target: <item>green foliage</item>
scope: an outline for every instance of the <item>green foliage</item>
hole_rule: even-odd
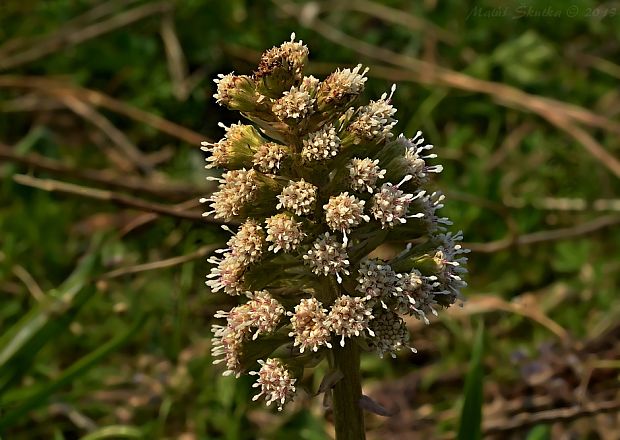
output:
[[[19,379],[30,369],[34,358],[41,349],[65,331],[77,313],[93,294],[95,289],[86,285],[93,268],[95,257],[91,255],[86,258],[69,279],[56,290],[51,291],[41,304],[33,308],[16,323],[5,331],[0,338],[0,396],[13,384],[18,383]],[[3,422],[0,418],[0,428]]]
[[[210,355],[209,337],[212,313],[234,303],[207,291],[203,281],[209,267],[203,258],[170,267],[95,281],[104,272],[190,254],[205,244],[225,242],[227,235],[216,226],[164,217],[136,226],[145,217],[113,204],[19,186],[12,178],[19,173],[89,185],[99,185],[0,158],[0,414],[6,439],[145,438],[254,439],[259,431],[267,438],[328,438],[319,399],[310,407],[301,395],[299,406],[276,418],[251,402],[248,379],[222,378]],[[620,181],[567,133],[519,106],[506,106],[501,98],[454,87],[428,85],[414,74],[401,71],[397,79],[378,68],[386,63],[364,57],[302,25],[268,0],[188,1],[174,2],[173,20],[194,85],[184,100],[175,96],[161,33],[161,14],[148,17],[0,73],[0,80],[22,75],[52,78],[104,93],[124,103],[175,122],[215,141],[223,135],[216,122],[237,123],[236,116],[215,105],[213,77],[224,72],[250,73],[258,52],[288,39],[292,30],[311,46],[310,72],[319,78],[338,66],[366,63],[372,67],[365,98],[376,99],[396,80],[398,88],[394,98],[400,130],[410,136],[421,128],[445,165],[438,184],[447,194],[445,213],[463,231],[467,242],[480,243],[557,228],[569,228],[598,217],[618,213],[594,201],[618,200]],[[313,4],[322,8],[318,16],[341,32],[399,54],[429,61],[472,77],[515,87],[528,93],[571,103],[618,124],[620,11],[611,16],[612,4],[585,0],[574,2],[581,12],[575,18],[566,17],[566,1],[554,0],[547,5],[565,12],[562,18],[515,15],[520,4],[510,5],[506,16],[493,17],[471,13],[476,6],[491,9],[497,4],[474,2],[415,2],[392,0],[379,3],[398,9],[400,17],[421,19],[422,28],[409,27],[368,14],[341,8],[340,2],[305,2],[305,23],[311,23]],[[508,301],[527,292],[540,310],[575,337],[592,338],[618,319],[617,293],[620,282],[620,229],[615,225],[577,238],[528,244],[491,253],[473,252],[470,259],[469,295],[487,294]],[[17,154],[38,154],[75,168],[107,170],[121,176],[132,175],[115,161],[114,144],[101,130],[43,92],[29,87],[0,87],[0,141]],[[363,371],[369,387],[423,370],[420,389],[410,406],[454,413],[467,363],[474,358],[461,321],[446,316],[438,324],[415,328],[411,341],[421,352],[385,361],[363,358]],[[95,6],[108,5],[112,17],[154,1],[6,0],[0,2],[0,62],[7,59],[6,53],[21,53],[36,38],[49,36]],[[143,198],[160,203],[179,203],[207,192],[202,154],[195,146],[131,118],[90,103],[145,154],[171,152],[150,177],[188,185],[197,193],[168,199],[147,195]],[[484,379],[503,391],[522,380],[519,368],[506,360],[518,349],[535,357],[540,344],[555,340],[549,330],[527,318],[497,309],[486,316],[485,361],[492,365]],[[620,148],[616,131],[582,125],[611,156],[619,157]],[[455,435],[456,419],[440,421],[419,436]],[[42,302],[17,274],[21,266],[45,293]],[[556,209],[548,199],[583,200],[582,209]],[[394,429],[389,418],[370,425],[378,438],[384,423]],[[530,438],[547,438],[545,426],[530,431]],[[609,12],[605,17],[586,16],[587,9]],[[449,37],[444,39],[424,22],[440,27]],[[449,371],[457,380],[443,380]]]
[[[483,397],[484,369],[483,363],[484,349],[484,321],[480,320],[472,346],[470,363],[465,380],[465,385],[463,393],[464,399],[460,417],[460,424],[457,436],[458,440],[474,440],[482,438],[481,432]]]
[[[546,440],[550,439],[550,428],[545,425],[538,425],[530,430],[527,436],[526,440]]]

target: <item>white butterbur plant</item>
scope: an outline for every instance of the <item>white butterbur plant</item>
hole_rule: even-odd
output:
[[[365,87],[367,70],[361,66],[336,71],[322,81],[303,73],[309,49],[293,37],[289,41],[264,53],[254,75],[219,75],[215,97],[220,105],[239,112],[246,121],[225,128],[224,138],[217,143],[203,143],[208,168],[225,168],[217,191],[203,200],[211,205],[205,214],[237,225],[224,228],[233,234],[226,247],[208,261],[214,265],[206,283],[214,290],[239,297],[241,305],[215,315],[226,321],[214,327],[213,355],[226,366],[226,374],[257,376],[258,397],[281,408],[294,397],[303,371],[326,359],[333,373],[331,382],[322,391],[331,393],[337,434],[360,422],[359,351],[372,351],[381,357],[411,348],[406,316],[425,321],[460,300],[467,251],[459,245],[463,234],[447,232],[450,221],[438,212],[443,205],[443,194],[428,188],[432,176],[442,170],[421,131],[410,137],[394,134],[396,109],[391,102],[396,88],[365,105],[357,103]],[[380,245],[387,243],[404,243],[404,250],[390,260],[380,260],[372,254]]]

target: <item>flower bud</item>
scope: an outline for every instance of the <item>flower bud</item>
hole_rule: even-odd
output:
[[[391,131],[398,121],[392,117],[397,111],[390,103],[393,94],[395,90],[395,85],[390,95],[384,93],[379,100],[370,102],[369,104],[358,109],[353,119],[347,128],[348,135],[353,138],[353,143],[358,144],[364,141],[377,142],[381,142],[390,139],[393,135]]]
[[[282,190],[282,184],[271,177],[253,170],[248,170],[244,168],[239,170],[232,170],[227,172],[222,176],[218,190],[209,198],[202,198],[201,202],[212,201],[212,211],[206,212],[205,216],[213,214],[215,218],[222,218],[226,220],[230,220],[236,217],[244,218],[263,215],[272,211],[277,194]]]
[[[229,169],[237,169],[249,167],[255,162],[255,157],[263,145],[269,143],[252,125],[233,124],[229,127],[220,124],[226,131],[225,137],[216,143],[202,142],[202,150],[211,154],[206,159],[209,163],[206,168],[221,167],[225,167]]]
[[[213,96],[219,104],[224,106],[231,110],[237,110],[243,112],[248,112],[255,111],[258,106],[260,106],[261,96],[257,91],[256,85],[254,79],[245,75],[235,75],[231,73],[227,75],[220,74],[214,81],[217,85],[217,92]]]
[[[272,98],[278,98],[283,92],[300,83],[303,76],[303,69],[308,57],[308,48],[304,45],[302,41],[294,42],[295,34],[291,34],[291,41],[283,43],[281,46],[270,49],[262,55],[258,68],[254,75],[255,79],[258,81],[260,93]]]
[[[261,397],[265,397],[267,407],[274,401],[278,407],[278,410],[281,411],[285,402],[292,400],[295,392],[295,385],[296,379],[292,377],[289,371],[279,359],[267,359],[267,361],[257,360],[261,367],[259,371],[252,371],[248,374],[258,376],[257,382],[252,387],[260,387],[260,392],[252,398],[255,401]]]
[[[328,112],[341,110],[346,108],[362,93],[367,79],[365,75],[370,69],[366,68],[360,73],[362,65],[360,64],[352,69],[347,68],[342,70],[338,69],[326,78],[321,85],[317,93],[317,106],[320,112]]]
[[[440,173],[444,168],[440,165],[429,165],[426,160],[436,158],[436,154],[429,154],[428,151],[432,149],[434,145],[426,144],[421,131],[418,131],[413,139],[407,139],[402,133],[393,143],[395,144],[393,149],[396,154],[388,159],[384,154],[386,167],[389,171],[387,177],[388,179],[399,180],[408,175],[412,176],[409,186],[418,187],[427,183],[431,173]]]

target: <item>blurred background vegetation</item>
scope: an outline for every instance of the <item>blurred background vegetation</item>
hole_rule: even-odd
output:
[[[287,39],[293,31],[310,46],[309,72],[320,78],[337,68],[362,63],[371,67],[365,99],[377,98],[395,82],[400,130],[411,137],[420,128],[435,146],[445,169],[435,182],[448,196],[445,212],[463,232],[471,250],[468,302],[425,326],[411,321],[412,341],[420,353],[404,353],[395,360],[364,359],[365,393],[397,414],[390,418],[368,416],[369,439],[455,438],[477,320],[485,321],[483,434],[489,438],[620,438],[620,304],[617,299],[620,282],[620,4],[585,0],[537,2],[385,1],[270,1],[0,0],[0,435],[5,439],[147,438],[152,439],[329,439],[332,428],[319,400],[302,393],[284,413],[276,415],[251,401],[250,378],[223,378],[209,355],[212,313],[233,304],[225,295],[212,295],[205,286],[206,256],[227,238],[218,226],[201,220],[198,199],[213,189],[206,181],[199,141],[223,136],[217,122],[233,123],[236,116],[213,103],[214,79],[218,73],[251,73],[262,51]]]

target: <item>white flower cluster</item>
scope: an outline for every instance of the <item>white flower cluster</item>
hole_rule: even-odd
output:
[[[259,359],[257,362],[261,367],[258,372],[254,371],[249,372],[250,375],[257,375],[258,379],[253,385],[253,387],[260,387],[260,392],[252,398],[254,401],[264,396],[267,407],[273,402],[276,402],[279,411],[283,410],[283,405],[294,397],[295,389],[294,385],[297,379],[292,377],[290,372],[286,366],[278,359],[272,359],[265,361]]]
[[[301,152],[302,158],[307,161],[318,161],[328,159],[337,155],[340,147],[340,140],[336,133],[336,129],[332,124],[327,124],[319,130],[310,134],[307,138],[303,140],[303,148]]]
[[[261,334],[268,334],[273,332],[277,327],[285,311],[281,304],[266,291],[260,291],[255,293],[247,303],[236,307],[227,312],[219,311],[215,314],[216,318],[225,318],[227,322],[226,326],[214,325],[213,330],[214,335],[213,342],[212,354],[216,359],[214,363],[225,362],[227,368],[224,375],[234,374],[238,377],[242,371],[241,360],[244,340],[255,339]]]
[[[238,110],[253,125],[235,124],[226,128],[225,138],[216,143],[204,143],[209,168],[218,167],[228,169],[220,178],[210,177],[220,183],[217,191],[203,201],[212,204],[208,215],[239,225],[235,232],[229,225],[223,228],[232,234],[225,247],[207,260],[213,265],[206,282],[213,292],[221,291],[242,299],[241,305],[215,315],[227,323],[214,326],[213,357],[226,365],[226,374],[249,373],[258,377],[254,385],[260,392],[253,399],[264,398],[268,405],[275,402],[279,410],[294,397],[296,377],[306,362],[316,362],[348,343],[370,348],[380,356],[393,355],[410,344],[404,315],[426,321],[457,301],[465,284],[466,250],[461,247],[462,233],[452,234],[446,230],[451,223],[439,213],[445,200],[443,194],[426,189],[432,175],[443,170],[420,131],[412,138],[394,135],[396,108],[391,104],[395,88],[366,105],[355,105],[365,86],[367,69],[359,65],[351,69],[339,69],[322,81],[302,74],[309,50],[294,38],[264,53],[254,75],[221,75],[217,81],[216,101],[232,110]],[[385,241],[410,243],[403,252],[384,262],[369,255]]]

